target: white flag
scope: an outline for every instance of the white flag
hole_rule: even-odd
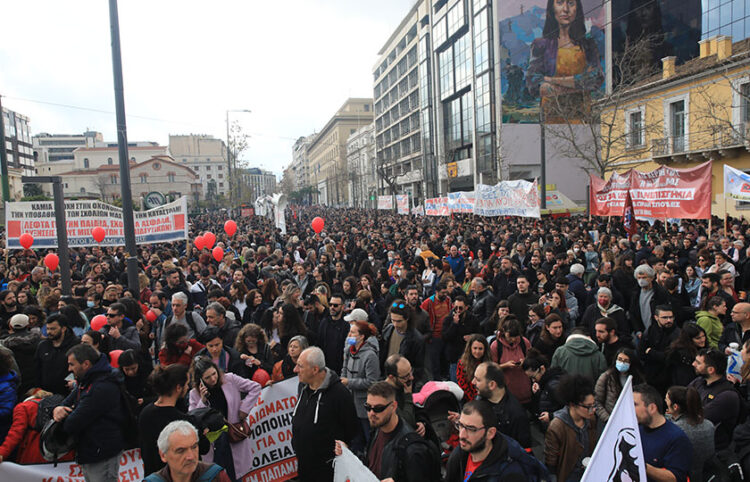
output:
[[[361,482],[379,482],[377,477],[349,450],[345,447],[342,447],[342,455],[334,457],[334,482],[348,482],[352,481]]]
[[[587,482],[646,481],[646,468],[637,420],[634,407],[632,384],[632,376],[629,376],[612,412],[581,480]]]
[[[725,164],[724,167],[724,196],[730,198],[745,201],[750,201],[750,175],[744,172],[731,167]]]

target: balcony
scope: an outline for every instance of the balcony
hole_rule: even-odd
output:
[[[750,150],[750,139],[745,134],[750,131],[750,123],[746,123],[736,126],[726,123],[713,125],[704,131],[691,135],[689,141],[687,135],[675,136],[653,139],[651,148],[653,160],[660,163],[681,162],[702,162],[706,160],[715,160],[734,157],[744,150]]]

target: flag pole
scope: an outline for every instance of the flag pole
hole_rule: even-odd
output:
[[[724,194],[724,236],[728,235],[727,234],[728,214],[727,210],[727,206],[726,191]]]

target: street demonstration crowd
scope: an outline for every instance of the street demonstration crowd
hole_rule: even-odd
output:
[[[298,401],[291,416],[299,481],[332,481],[332,460],[347,447],[379,478],[400,481],[579,481],[627,379],[631,377],[648,481],[740,480],[750,469],[749,381],[750,377],[750,247],[747,221],[730,221],[726,233],[717,222],[709,234],[707,222],[684,220],[678,225],[645,224],[629,239],[618,220],[571,218],[408,217],[369,211],[308,207],[287,210],[285,235],[263,216],[238,219],[238,232],[229,238],[222,230],[227,214],[191,216],[190,242],[138,246],[139,288],[128,290],[124,248],[71,248],[73,296],[62,295],[59,274],[43,267],[44,250],[13,250],[0,268],[0,460],[28,464],[76,459],[88,481],[118,481],[119,457],[123,449],[140,447],[147,480],[238,480],[252,469],[253,438],[247,417],[263,387],[299,375]],[[611,480],[638,480],[638,469],[626,445],[620,447],[618,476]],[[224,254],[197,248],[191,240],[210,230]],[[728,358],[743,359],[742,369],[728,373]],[[322,233],[310,229],[315,215],[326,221]]]

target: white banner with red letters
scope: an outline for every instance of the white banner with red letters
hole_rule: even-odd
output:
[[[84,482],[84,476],[80,465],[74,462],[60,463],[55,467],[53,463],[45,464],[21,465],[10,462],[3,462],[0,466],[0,481],[27,482],[55,482],[59,481],[72,482]],[[120,459],[119,482],[141,482],[145,477],[144,471],[139,449],[131,449],[122,453]]]
[[[398,214],[409,215],[409,194],[403,194],[401,195],[396,195],[397,211]]]

